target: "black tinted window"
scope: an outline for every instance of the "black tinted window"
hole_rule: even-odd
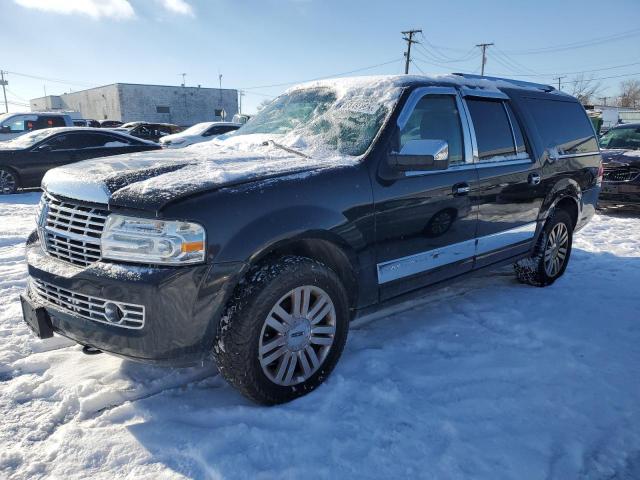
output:
[[[526,148],[524,138],[520,124],[512,109],[508,103],[504,103],[506,108],[512,125],[515,139],[516,151],[518,153],[526,153]]]
[[[448,142],[449,148],[449,164],[464,163],[463,146],[463,137],[460,116],[455,98],[450,95],[426,95],[419,101],[401,132],[401,149],[409,140],[443,140]]]
[[[35,123],[34,129],[40,129],[66,126],[65,122],[63,117],[59,116],[39,116]]]
[[[65,134],[67,135],[57,135],[50,139],[46,141],[44,145],[46,145],[50,147],[52,151],[63,150],[76,149],[76,143],[73,135]]]
[[[502,157],[512,157],[516,154],[510,122],[502,101],[472,99],[468,99],[467,104],[469,108],[472,119],[478,146],[478,153],[480,161],[493,160],[498,160]]]
[[[598,146],[591,123],[581,105],[575,102],[535,99],[526,99],[527,106],[534,119],[545,148],[556,148],[559,154],[574,154],[598,151]]]

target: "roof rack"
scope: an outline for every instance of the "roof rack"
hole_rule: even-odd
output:
[[[500,77],[485,76],[474,74],[457,73],[453,73],[453,75],[461,76],[461,77],[469,79],[474,79],[478,80],[481,79],[493,81],[504,81],[525,88],[536,88],[548,92],[555,90],[554,86],[543,84]]]

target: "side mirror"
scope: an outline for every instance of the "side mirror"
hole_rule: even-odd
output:
[[[0,133],[11,133],[11,128],[8,126],[4,126],[0,127]]]
[[[391,166],[400,171],[421,171],[446,170],[449,166],[449,159],[448,142],[441,140],[429,140],[410,140],[403,146],[400,152],[392,152],[390,155]]]

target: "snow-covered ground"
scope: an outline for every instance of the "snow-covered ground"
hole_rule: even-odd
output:
[[[550,288],[540,289],[517,284],[508,269],[469,279],[431,293],[407,309],[355,322],[341,362],[328,382],[312,394],[283,406],[264,408],[249,403],[215,375],[215,367],[172,370],[146,366],[104,355],[87,356],[65,339],[36,340],[22,323],[18,298],[27,278],[22,245],[33,225],[38,192],[0,197],[0,478],[33,479],[39,478],[148,479],[181,478],[332,478],[535,479],[640,479],[640,214],[600,214],[576,237],[572,260],[565,276]]]

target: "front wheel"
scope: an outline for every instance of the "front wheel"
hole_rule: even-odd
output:
[[[569,262],[572,245],[573,223],[568,213],[563,210],[556,210],[546,223],[533,255],[516,263],[514,267],[518,280],[523,283],[541,287],[550,285],[563,275]]]
[[[347,295],[337,275],[325,265],[307,258],[291,256],[252,269],[236,291],[221,319],[214,347],[214,356],[223,377],[243,394],[256,402],[269,405],[283,403],[305,394],[317,387],[328,377],[340,357],[347,337],[349,317]]]

